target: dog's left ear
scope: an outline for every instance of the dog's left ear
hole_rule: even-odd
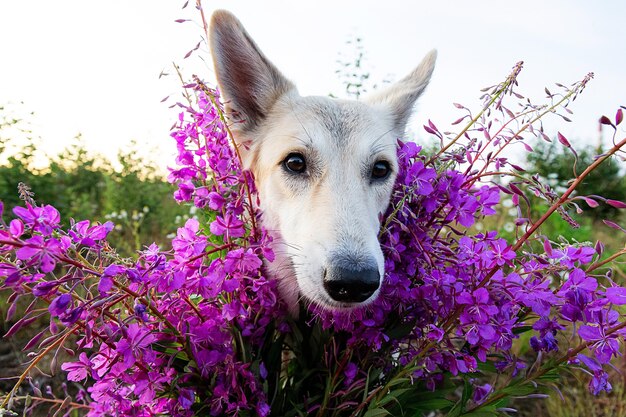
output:
[[[262,122],[278,99],[296,87],[277,69],[261,51],[236,17],[228,11],[222,10],[216,10],[212,15],[210,27],[210,44],[214,62],[217,79],[224,99],[227,113],[236,124],[233,129],[243,132],[250,132]]]
[[[399,81],[396,82],[389,87],[368,97],[367,101],[372,104],[385,106],[390,109],[394,120],[395,126],[399,132],[404,132],[407,123],[410,117],[414,105],[419,96],[423,93],[429,82],[434,69],[437,56],[437,50],[432,50],[425,56],[420,64],[408,75]]]

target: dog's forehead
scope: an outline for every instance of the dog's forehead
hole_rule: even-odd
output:
[[[304,129],[314,126],[323,129],[325,134],[331,141],[340,146],[350,145],[354,143],[362,143],[366,145],[370,142],[378,139],[392,130],[393,126],[387,115],[364,103],[356,101],[334,99],[326,97],[302,97],[294,103],[294,113]]]

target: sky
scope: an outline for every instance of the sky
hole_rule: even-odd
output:
[[[222,7],[236,14],[267,56],[297,85],[302,95],[342,95],[343,88],[335,73],[340,52],[350,53],[345,41],[361,36],[372,80],[399,79],[412,69],[431,48],[438,49],[439,57],[431,84],[418,103],[411,129],[418,132],[429,118],[443,130],[460,115],[451,103],[457,102],[478,110],[480,89],[503,80],[517,61],[524,60],[524,69],[519,78],[519,91],[539,103],[545,96],[544,87],[552,88],[555,82],[570,84],[593,70],[596,78],[570,108],[575,111],[570,124],[555,117],[545,125],[553,135],[557,130],[579,145],[598,142],[597,119],[604,114],[612,116],[619,105],[626,105],[626,59],[623,30],[626,2],[620,0],[597,2],[570,0],[509,2],[500,0],[454,1],[340,1],[218,0],[203,2],[206,15]],[[187,59],[183,56],[202,40],[203,32],[193,2],[185,9],[181,0],[41,0],[19,1],[0,1],[0,33],[2,56],[0,63],[0,105],[19,115],[35,113],[27,118],[44,151],[56,155],[80,133],[89,149],[110,157],[134,139],[143,147],[155,149],[158,163],[164,168],[173,161],[174,147],[168,133],[178,114],[168,106],[181,99],[181,84],[172,67],[175,61],[186,78],[196,74],[211,83],[215,80],[209,53],[204,44]],[[190,19],[178,24],[176,19]]]

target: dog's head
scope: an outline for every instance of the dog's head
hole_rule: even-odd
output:
[[[381,216],[387,208],[398,168],[396,153],[397,138],[402,136],[414,103],[427,86],[435,64],[436,51],[430,52],[416,69],[403,79],[363,102],[340,100],[323,97],[301,97],[292,83],[282,75],[260,50],[237,19],[230,12],[218,11],[213,14],[210,31],[212,52],[218,81],[232,125],[233,134],[243,154],[244,167],[253,171],[259,194],[264,226],[274,234],[277,259],[270,267],[270,271],[279,281],[279,287],[290,308],[295,309],[299,296],[328,308],[349,308],[367,303],[376,298],[384,273],[384,261],[378,238]]]

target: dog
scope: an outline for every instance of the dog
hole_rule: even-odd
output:
[[[388,207],[398,168],[396,151],[398,138],[402,137],[416,101],[426,88],[433,72],[437,54],[435,50],[429,52],[412,72],[402,79],[363,101],[340,100],[328,97],[300,96],[295,86],[265,56],[235,16],[228,11],[218,10],[212,14],[210,26],[210,45],[217,79],[234,139],[242,155],[243,167],[253,173],[259,197],[262,223],[272,236],[276,260],[267,265],[268,274],[278,282],[279,293],[292,313],[297,313],[300,300],[331,310],[350,309],[370,303],[378,296],[384,275],[384,260],[378,237],[382,216]]]

